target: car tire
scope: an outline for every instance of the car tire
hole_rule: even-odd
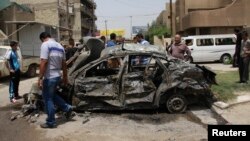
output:
[[[35,65],[30,65],[27,72],[26,73],[28,77],[35,77],[36,75],[37,66]]]
[[[187,102],[186,98],[182,95],[178,94],[174,94],[170,96],[167,99],[166,103],[166,107],[168,111],[168,112],[173,113],[182,113],[186,111],[187,107]]]
[[[224,64],[231,64],[232,60],[232,59],[231,55],[227,54],[225,54],[221,56],[221,62]]]

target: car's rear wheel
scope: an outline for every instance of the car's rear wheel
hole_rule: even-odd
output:
[[[225,54],[221,56],[221,62],[224,64],[231,64],[232,60],[232,59],[231,55],[227,54]]]
[[[171,113],[181,113],[185,112],[187,108],[187,104],[186,99],[183,95],[178,94],[175,94],[171,95],[171,96],[167,98],[166,105],[167,110]]]

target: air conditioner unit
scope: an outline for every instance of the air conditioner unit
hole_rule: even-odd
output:
[[[73,6],[69,6],[68,8],[69,10],[69,14],[74,15],[74,7]]]

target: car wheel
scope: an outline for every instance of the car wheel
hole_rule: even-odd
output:
[[[36,72],[37,68],[36,65],[30,65],[27,72],[27,76],[30,77],[35,77],[36,76]]]
[[[186,98],[182,95],[178,94],[174,94],[172,95],[167,99],[166,106],[167,110],[171,113],[182,113],[186,111],[187,105]]]
[[[232,60],[232,59],[231,55],[227,54],[225,54],[221,56],[221,62],[224,64],[231,64]]]

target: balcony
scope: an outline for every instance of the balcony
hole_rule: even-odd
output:
[[[86,19],[82,19],[81,22],[82,27],[89,29],[92,29],[94,24],[92,20]]]
[[[182,19],[183,25],[182,30],[186,30],[191,28],[202,27],[219,27],[232,26],[230,27],[238,26],[242,26],[242,25],[244,22],[244,18],[243,10],[237,10],[243,7],[244,7],[243,2],[243,0],[234,0],[231,4],[225,7],[212,10],[201,10],[190,12]]]
[[[88,6],[82,5],[80,9],[81,9],[81,12],[85,15],[90,17],[96,20],[97,18],[95,14],[94,15],[94,10],[87,7]]]
[[[95,9],[97,8],[95,7],[97,7],[95,2],[93,1],[95,0],[81,0],[81,2],[83,5],[87,5],[87,6],[92,8]]]

